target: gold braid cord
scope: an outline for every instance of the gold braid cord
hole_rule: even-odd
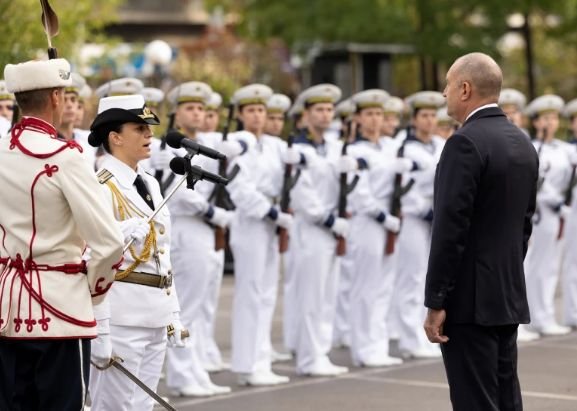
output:
[[[150,221],[150,229],[145,239],[143,248],[138,256],[133,245],[128,248],[134,261],[129,267],[115,275],[115,280],[121,280],[125,278],[137,268],[140,264],[149,260],[150,259],[152,250],[156,250],[157,246],[156,232],[154,222]],[[122,221],[135,216],[145,218],[146,216],[129,202],[116,186],[110,180],[106,182],[106,184],[112,192],[113,200],[113,204],[120,221]]]

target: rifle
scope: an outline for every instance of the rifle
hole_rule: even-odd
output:
[[[359,176],[357,174],[349,185],[347,181],[348,173],[340,173],[339,182],[340,189],[339,190],[338,213],[338,217],[343,218],[348,218],[347,213],[347,197],[349,193],[353,191],[359,180]],[[349,133],[348,137],[344,140],[341,152],[341,156],[346,156],[348,144],[355,138],[356,130],[356,123],[351,121],[348,128]],[[341,236],[337,236],[337,245],[336,256],[342,256],[346,254],[346,239]]]
[[[300,176],[301,171],[299,168],[293,178],[292,173],[293,166],[286,163],[284,173],[282,191],[280,205],[282,212],[288,213],[290,205],[290,190],[294,187]],[[280,227],[276,230],[279,237],[279,252],[283,253],[288,250],[289,242],[289,234],[286,228]],[[294,135],[291,133],[288,138],[287,143],[288,148],[292,147],[294,139]]]
[[[540,144],[537,150],[537,154],[540,165],[541,158],[541,154],[543,147],[545,144],[545,138],[546,138],[545,134],[546,130],[545,129],[536,130],[535,138]],[[541,212],[539,206],[537,204],[533,218],[533,223],[538,224],[541,219]],[[545,180],[544,176],[541,176],[541,173],[539,169],[539,174],[537,184],[537,194],[541,189]]]
[[[214,204],[218,207],[226,209],[232,209],[233,207],[232,202],[228,196],[228,194],[224,187],[216,185],[210,197],[215,199]],[[226,244],[226,232],[224,228],[216,226],[215,229],[215,250],[221,250],[225,248]],[[222,135],[222,141],[226,141],[234,115],[234,110],[235,106],[234,103],[230,103],[228,107],[228,113],[227,118]],[[227,177],[228,159],[219,160],[219,170],[218,174],[225,178],[232,179],[239,170],[237,166]]]
[[[577,165],[574,164],[572,167],[571,174],[568,186],[565,192],[564,205],[569,206],[571,205],[573,197],[573,189],[576,183],[577,183],[576,179]],[[564,231],[565,219],[561,216],[560,218],[558,235],[556,240],[560,240],[564,235]]]
[[[411,189],[414,183],[414,179],[412,179],[404,186],[402,185],[403,175],[402,173],[395,173],[393,194],[391,199],[390,214],[398,218],[402,218],[401,200],[404,195]],[[395,244],[398,234],[387,230],[387,238],[385,250],[385,255],[392,255],[395,250]],[[397,158],[403,158],[404,156],[405,144],[410,135],[412,127],[409,124],[406,128],[406,135],[405,139],[397,150]]]

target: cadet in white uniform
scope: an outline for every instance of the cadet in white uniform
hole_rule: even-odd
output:
[[[433,188],[435,169],[445,142],[442,138],[433,134],[436,126],[436,116],[438,108],[446,102],[441,92],[423,91],[408,97],[407,103],[412,113],[412,128],[404,141],[405,147],[404,156],[418,163],[419,169],[410,173],[406,173],[403,179],[403,184],[409,184],[410,179],[414,182],[408,193],[402,197],[402,228],[398,240],[398,254],[397,275],[394,288],[396,296],[396,312],[399,329],[399,348],[405,357],[422,358],[437,357],[441,355],[438,345],[431,344],[427,339],[422,327],[426,312],[423,292],[429,255],[433,200]]]
[[[3,237],[0,259],[0,410],[50,410],[75,411],[83,409],[87,390],[91,339],[96,337],[97,329],[93,308],[100,306],[114,279],[115,268],[122,256],[122,235],[91,168],[87,166],[77,142],[60,140],[53,124],[59,120],[64,106],[64,88],[70,86],[70,65],[64,58],[45,61],[32,61],[16,65],[7,64],[4,71],[8,90],[14,93],[24,116],[15,126],[11,137],[0,139],[0,178],[2,189],[0,200],[0,227]],[[82,253],[87,244],[92,248],[92,258],[87,262],[82,260]]]
[[[577,253],[572,251],[573,245],[577,243],[577,190],[574,186],[570,188],[572,191],[572,203],[563,207],[565,220],[564,237],[565,248],[563,266],[563,316],[565,325],[572,327],[577,327]],[[572,165],[572,173],[575,169],[577,162],[577,98],[568,102],[564,109],[564,115],[569,119],[571,136],[568,147],[569,155]],[[575,176],[572,183],[575,184]],[[567,185],[568,190],[571,186]]]
[[[531,119],[536,132],[535,147],[539,155],[540,167],[540,182],[537,195],[537,207],[532,234],[525,262],[526,285],[531,318],[531,329],[544,335],[560,335],[568,333],[571,329],[558,324],[555,314],[555,292],[559,279],[562,245],[558,238],[560,220],[565,191],[568,185],[571,171],[568,144],[555,138],[559,125],[559,115],[565,104],[560,97],[553,95],[544,95],[534,100],[527,106],[526,113]]]
[[[149,387],[156,391],[165,355],[168,332],[171,344],[184,346],[184,330],[179,319],[179,305],[172,281],[172,273],[170,261],[170,213],[164,206],[149,224],[146,220],[163,201],[157,181],[138,166],[138,162],[150,155],[151,125],[159,124],[158,118],[146,107],[142,96],[115,96],[100,99],[97,117],[92,124],[89,142],[95,147],[103,145],[107,154],[97,175],[101,184],[108,189],[107,199],[117,218],[126,241],[134,240],[116,274],[115,282],[104,305],[97,312],[99,335],[92,345],[93,356],[100,367],[113,355],[123,359],[123,365]],[[153,410],[153,400],[115,367],[102,370],[92,367],[90,389],[92,401],[92,410]]]
[[[205,115],[205,119],[204,124],[201,131],[206,132],[215,132],[218,130],[220,119],[220,108],[222,104],[222,97],[220,94],[213,91],[206,105]]]
[[[10,93],[7,89],[5,80],[0,80],[0,117],[6,120],[10,124],[12,121],[14,110],[15,99],[13,93]]]
[[[93,94],[92,88],[88,84],[84,84],[78,93],[78,109],[76,118],[74,121],[74,130],[83,130],[86,128],[85,126],[87,107],[87,105]]]
[[[359,184],[350,195],[350,208],[352,213],[351,228],[348,239],[348,253],[352,260],[352,270],[350,294],[350,303],[351,355],[354,364],[369,367],[379,367],[399,364],[403,361],[389,356],[389,334],[386,322],[392,299],[396,265],[396,253],[387,254],[385,250],[389,238],[387,232],[397,234],[400,228],[400,219],[389,214],[394,185],[394,179],[397,172],[401,174],[413,170],[414,162],[406,158],[396,159],[396,145],[388,138],[381,138],[382,123],[384,119],[384,104],[389,94],[382,90],[372,89],[355,94],[352,99],[356,106],[355,120],[358,125],[357,141],[350,148],[348,153],[356,159],[361,168]]]
[[[289,97],[285,95],[276,93],[271,96],[267,102],[267,117],[264,131],[267,135],[281,137],[285,124],[287,113],[291,105],[291,101]]]
[[[341,96],[340,88],[330,84],[320,84],[304,91],[299,98],[303,100],[305,121],[307,126],[295,140],[293,149],[300,154],[305,168],[291,194],[292,206],[295,218],[288,255],[290,276],[295,279],[296,297],[292,302],[298,308],[294,322],[297,360],[297,373],[304,375],[319,376],[334,376],[348,372],[347,368],[334,365],[328,357],[332,344],[334,319],[340,267],[340,257],[336,255],[337,240],[334,236],[346,237],[348,230],[348,220],[335,216],[339,195],[339,172],[354,171],[349,162],[340,162],[342,144],[335,140],[324,138],[324,134],[330,125],[334,114],[334,106]]]
[[[447,107],[443,107],[437,110],[437,127],[434,133],[445,140],[451,137],[458,127],[458,123],[454,119],[448,115]]]
[[[523,119],[523,111],[526,105],[526,98],[524,94],[515,89],[510,88],[506,88],[501,90],[498,103],[501,108],[511,123],[512,123],[524,131],[528,135],[528,131],[524,128]]]
[[[403,100],[398,97],[390,96],[386,101],[384,105],[384,119],[381,131],[381,136],[393,137],[397,134],[405,108],[405,104]]]
[[[288,382],[288,377],[277,375],[271,371],[271,351],[270,336],[276,299],[280,267],[277,228],[282,227],[290,231],[292,216],[280,211],[275,203],[281,192],[283,170],[282,155],[286,145],[281,139],[263,134],[266,118],[266,103],[273,93],[269,87],[254,83],[236,91],[231,99],[238,111],[238,118],[245,129],[256,137],[256,142],[247,153],[237,159],[236,163],[241,170],[228,189],[236,208],[235,217],[231,225],[230,245],[234,258],[235,285],[232,315],[232,370],[238,374],[238,384],[243,385],[274,385]]]
[[[215,252],[215,241],[214,226],[226,228],[232,216],[224,209],[212,206],[208,201],[214,186],[202,181],[197,183],[195,190],[188,190],[183,184],[168,205],[171,212],[173,230],[172,235],[172,259],[176,285],[181,301],[181,317],[183,324],[191,331],[191,344],[183,350],[179,349],[169,349],[167,357],[167,384],[173,395],[192,396],[208,396],[230,392],[230,388],[218,386],[212,383],[202,361],[205,354],[205,332],[207,325],[203,313],[205,304],[213,298],[214,290],[209,287],[222,273],[223,251]],[[205,105],[212,92],[207,84],[200,82],[186,82],[169,91],[167,98],[175,112],[175,123],[186,138],[214,147],[214,141],[207,140],[198,130],[204,125]],[[192,159],[193,164],[215,173],[219,163],[206,157],[197,156]],[[176,177],[168,168],[164,170],[166,193],[176,182]],[[174,152],[183,157],[186,153],[186,149],[179,149]],[[164,154],[173,152],[171,148],[167,147]],[[161,155],[163,151],[157,151],[152,155]]]

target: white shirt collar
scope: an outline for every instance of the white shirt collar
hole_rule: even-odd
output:
[[[496,103],[488,103],[490,104],[486,104],[477,108],[470,113],[465,120],[466,121],[472,116],[479,111],[484,109],[489,108],[498,107],[498,104]]]
[[[131,188],[138,174],[142,175],[142,168],[138,165],[136,171],[126,164],[110,154],[106,154],[102,164],[102,168],[104,168],[111,172],[121,185],[125,188]]]

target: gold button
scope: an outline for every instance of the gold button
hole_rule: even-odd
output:
[[[162,236],[165,232],[165,229],[162,227],[159,228],[159,232]]]
[[[159,249],[160,254],[164,254],[165,253],[165,249],[164,248],[160,248],[162,249]]]

